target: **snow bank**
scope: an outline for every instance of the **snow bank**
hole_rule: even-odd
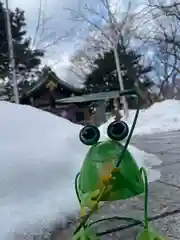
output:
[[[0,102],[0,154],[1,158],[0,173],[0,240],[15,240],[14,233],[18,234],[25,233],[35,234],[40,232],[45,228],[51,228],[53,224],[60,221],[65,222],[67,218],[76,214],[79,208],[74,189],[74,179],[81,166],[84,157],[88,149],[79,141],[78,136],[81,126],[73,124],[67,120],[55,116],[48,113],[31,107],[13,104],[5,102]],[[160,160],[153,155],[141,151],[136,148],[131,146],[132,153],[138,160],[139,165],[147,166],[151,182],[161,177],[159,171],[152,170],[151,166],[155,164],[160,164]]]
[[[164,100],[166,101],[156,103],[147,109],[143,110],[140,111],[139,117],[134,131],[134,135],[138,135],[149,134],[180,130],[180,101],[178,100]],[[131,128],[134,118],[135,114],[135,110],[130,110],[128,119],[126,121]],[[110,122],[112,122],[113,118],[111,118],[104,124],[100,127],[101,131],[103,135],[106,135],[106,129]]]

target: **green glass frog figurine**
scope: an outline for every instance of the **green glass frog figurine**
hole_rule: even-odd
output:
[[[139,168],[134,158],[127,148],[125,149],[124,145],[120,142],[127,138],[129,131],[128,125],[122,121],[114,121],[107,127],[107,134],[110,140],[100,141],[100,131],[95,125],[86,125],[80,132],[79,136],[82,143],[91,146],[85,158],[80,171],[76,178],[75,184],[76,188],[76,193],[80,203],[81,209],[81,217],[84,218],[87,214],[86,210],[87,208],[93,211],[97,210],[100,202],[121,200],[128,199],[146,192],[146,188],[148,187],[147,179],[144,180],[142,172],[145,173],[145,170]],[[85,220],[81,227],[75,233],[73,239],[76,240],[98,239],[93,236],[88,235],[90,231],[85,226]],[[146,224],[145,230],[146,234],[141,233],[139,236],[139,240],[146,240],[143,236],[148,236],[148,232],[147,215],[145,220]],[[157,237],[147,238],[147,240],[153,240],[158,239],[156,234],[152,235],[149,230],[149,234]]]
[[[101,198],[101,201],[109,201],[125,199],[138,195],[144,192],[144,183],[139,169],[131,153],[127,149],[118,167],[117,164],[118,162],[124,147],[119,141],[124,139],[128,134],[128,128],[127,124],[121,121],[122,122],[114,122],[110,124],[107,131],[109,136],[111,140],[104,141],[102,142],[98,142],[100,135],[98,128],[94,126],[87,126],[82,129],[80,133],[80,138],[83,143],[88,145],[92,145],[87,154],[83,163],[78,179],[77,187],[79,196],[84,205],[92,204],[87,199],[95,199],[102,189],[105,183],[109,181],[109,188],[111,185],[111,190]],[[88,202],[83,202],[86,200]]]

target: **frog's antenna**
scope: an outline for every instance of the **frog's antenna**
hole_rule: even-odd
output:
[[[129,133],[129,135],[123,149],[123,151],[122,151],[118,161],[116,165],[116,167],[120,167],[119,166],[124,156],[124,154],[125,154],[130,141],[134,130],[136,125],[139,114],[140,108],[140,97],[137,92],[138,91],[131,89],[133,90],[127,90],[120,93],[120,96],[131,95],[136,95],[137,99],[136,97],[137,103],[137,108],[133,122],[131,129]]]

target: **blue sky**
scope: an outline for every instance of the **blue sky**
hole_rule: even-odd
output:
[[[98,8],[98,0],[41,0],[42,10],[43,15],[45,19],[49,19],[44,25],[45,29],[43,35],[44,35],[43,39],[41,36],[41,44],[38,46],[42,47],[46,46],[56,39],[61,39],[56,42],[56,44],[48,48],[47,49],[46,56],[44,62],[53,67],[53,68],[59,76],[68,81],[67,70],[69,63],[69,57],[74,53],[77,48],[78,44],[83,41],[83,37],[87,36],[88,32],[87,23],[72,21],[70,13],[63,8],[70,8],[77,11],[79,6],[83,7],[86,3],[93,9],[98,9],[98,11],[103,11],[102,7]],[[9,0],[9,7],[12,8],[19,7],[25,11],[25,16],[27,20],[28,28],[28,34],[34,37],[38,20],[38,14],[39,10],[40,0],[32,0],[28,1],[22,0]],[[128,1],[113,0],[109,0],[113,7],[114,6],[121,2],[120,8],[125,10],[125,6]],[[101,25],[100,17],[93,17],[89,15],[90,19]],[[133,2],[133,6],[137,7],[137,1],[140,6],[140,2],[145,0],[137,0]],[[62,41],[62,36],[66,35],[69,30],[71,34]],[[81,34],[77,37],[78,32]],[[36,46],[38,42],[38,38],[36,44]],[[41,31],[42,27],[39,28]],[[105,12],[102,13],[105,14]],[[74,29],[74,31],[71,30]]]

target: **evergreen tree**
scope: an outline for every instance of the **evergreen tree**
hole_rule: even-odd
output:
[[[87,77],[85,83],[85,88],[87,92],[98,92],[120,90],[119,83],[116,68],[115,60],[113,50],[108,51],[110,52],[105,52],[103,56],[99,56],[94,63],[96,67],[92,71]],[[141,55],[132,50],[128,50],[123,47],[119,45],[118,48],[119,57],[124,86],[125,89],[133,88],[135,86],[135,82],[140,83],[141,87],[145,86],[147,82],[140,82],[144,77],[146,80],[146,74],[152,70],[151,66],[144,66],[140,63]],[[133,103],[131,97],[129,100],[130,107],[135,107]]]
[[[26,25],[26,21],[24,15],[24,11],[21,10],[17,8],[14,11],[10,10],[10,18],[12,33],[13,43],[14,47],[14,51],[16,66],[16,70],[17,74],[18,74],[25,77],[26,78],[32,71],[35,68],[41,63],[41,59],[44,55],[44,52],[38,49],[31,49],[31,42],[30,38],[27,38],[26,35],[27,33],[25,29]],[[11,71],[10,71],[9,67],[8,44],[7,36],[6,21],[5,10],[2,3],[0,1],[0,78],[3,79],[8,76]]]

